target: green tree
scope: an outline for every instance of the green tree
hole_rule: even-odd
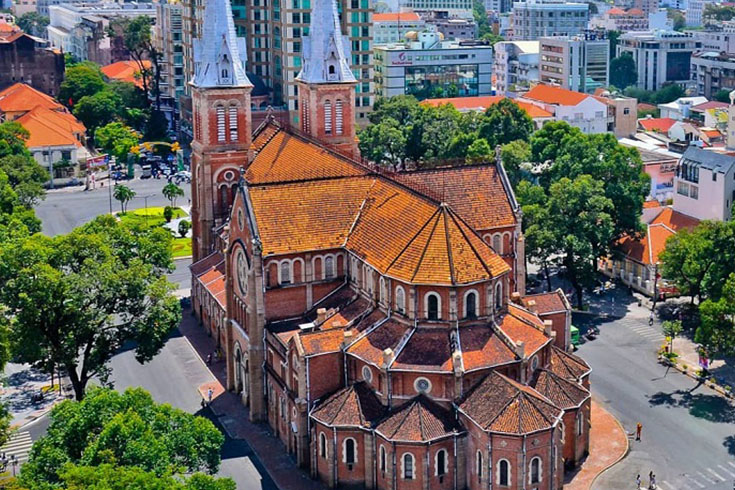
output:
[[[178,229],[178,233],[180,234],[181,238],[185,238],[191,228],[191,222],[190,222],[186,220],[182,220],[179,222]]]
[[[161,73],[160,64],[163,56],[156,47],[152,33],[154,19],[145,15],[133,18],[119,18],[111,22],[110,30],[116,32],[122,32],[125,46],[133,59],[138,66],[144,93],[152,95],[156,101],[155,110],[160,112],[161,104],[161,93],[160,89]]]
[[[722,296],[718,300],[708,299],[701,303],[699,308],[701,320],[701,325],[696,329],[694,340],[705,347],[708,353],[726,356],[731,356],[735,354],[735,273],[732,273],[724,284]]]
[[[127,160],[127,156],[131,149],[139,144],[140,136],[136,131],[120,122],[113,122],[96,129],[95,134],[95,141],[98,146],[116,157],[119,161],[124,162]]]
[[[105,90],[92,95],[83,96],[73,107],[73,113],[86,127],[93,136],[97,128],[111,123],[117,119],[118,115],[123,109],[123,104],[121,98],[113,92]]]
[[[140,468],[132,466],[117,466],[109,464],[104,464],[97,466],[81,466],[68,464],[63,467],[59,474],[59,479],[62,487],[68,490],[86,490],[93,489],[116,490],[235,490],[236,486],[234,481],[228,478],[217,478],[201,473],[196,473],[187,478],[167,475],[160,476],[153,472],[148,472]],[[34,490],[33,484],[30,490]]]
[[[27,204],[22,202],[18,195],[11,185],[8,176],[0,169],[0,246],[11,237],[24,237],[32,233],[38,233],[41,229],[41,222],[35,215],[34,211]],[[2,366],[3,359],[2,354],[2,343],[0,334],[0,366]]]
[[[555,161],[562,152],[563,154],[564,142],[583,137],[583,134],[579,128],[574,127],[563,121],[553,121],[546,124],[539,130],[534,133],[530,140],[531,150],[531,161],[539,163],[543,163],[547,161]]]
[[[634,86],[629,86],[623,90],[625,96],[637,99],[639,103],[650,103],[655,104],[655,100],[654,93],[638,87]]]
[[[481,37],[481,40],[486,41],[487,41],[490,46],[494,46],[497,42],[505,41],[505,37],[492,33],[494,32],[490,32],[485,34]]]
[[[25,155],[15,155],[11,156],[0,157],[0,171],[2,171],[7,175],[9,184],[17,194],[18,198],[23,206],[30,208],[39,203],[45,196],[45,191],[43,185],[49,178],[48,172],[34,159]]]
[[[84,96],[90,96],[102,91],[107,87],[101,71],[98,66],[90,62],[82,62],[70,67],[66,69],[63,82],[61,83],[58,98],[61,102],[71,108]]]
[[[672,83],[661,87],[658,91],[654,92],[654,104],[663,104],[671,102],[685,96],[685,91],[680,85]]]
[[[16,22],[20,29],[31,35],[46,38],[46,29],[50,22],[48,17],[43,16],[36,12],[28,12],[17,18]]]
[[[609,41],[609,54],[611,62],[616,56],[616,46],[620,43],[619,39],[622,33],[616,30],[607,31],[607,37]]]
[[[614,235],[615,228],[612,215],[614,208],[613,202],[605,196],[604,182],[587,175],[582,175],[572,180],[565,177],[551,185],[549,193],[548,208],[548,219],[542,225],[546,231],[553,234],[558,248],[561,253],[566,275],[575,291],[578,309],[583,307],[583,289],[591,286],[595,281],[597,259],[607,255]]]
[[[713,99],[720,102],[729,103],[730,101],[730,90],[724,89],[720,89],[722,90],[718,90],[713,96]]]
[[[488,34],[492,34],[492,30],[489,21],[487,13],[483,2],[479,0],[473,0],[473,16],[478,28],[478,37],[482,38]]]
[[[668,320],[663,322],[662,327],[662,331],[665,337],[668,337],[670,340],[670,345],[669,352],[673,352],[673,343],[674,339],[682,333],[683,329],[682,322],[678,320]]]
[[[478,160],[484,158],[492,158],[493,153],[493,149],[485,139],[479,138],[470,145],[467,150],[467,158],[473,160]]]
[[[136,342],[135,357],[141,363],[149,361],[161,348],[169,332],[178,325],[181,317],[180,305],[164,275],[172,266],[172,239],[169,231],[159,228],[151,230],[133,229],[117,221],[113,216],[104,215],[64,236],[48,237],[40,234],[6,243],[0,250],[0,302],[5,306],[0,314],[9,327],[12,350],[16,359],[42,367],[52,365],[62,366],[67,372],[77,399],[83,399],[88,381],[95,377],[106,383],[109,373],[108,362],[126,342]]]
[[[718,5],[709,3],[704,5],[704,10],[702,16],[706,24],[709,21],[714,21],[719,22],[732,20],[735,16],[735,7],[724,5]]]
[[[173,182],[169,182],[163,187],[162,192],[165,198],[169,200],[172,207],[175,207],[177,198],[184,196],[184,190]]]
[[[615,86],[621,89],[624,89],[637,83],[637,71],[635,63],[632,56],[627,51],[619,56],[611,60],[610,65],[610,83]]]
[[[0,157],[12,155],[25,155],[30,156],[30,153],[27,149],[26,142],[30,134],[21,124],[15,121],[7,121],[0,124]]]
[[[502,146],[501,151],[501,160],[513,188],[517,187],[523,176],[521,165],[531,161],[531,148],[528,142],[521,140],[516,140]]]
[[[430,106],[421,106],[421,145],[423,152],[423,156],[415,161],[420,165],[427,161],[433,161],[447,159],[454,135],[458,133],[461,115],[451,104],[445,104],[438,107]]]
[[[675,31],[682,31],[686,25],[685,15],[680,11],[676,9],[671,8],[667,8],[667,18],[673,20],[673,27]]]
[[[127,206],[128,202],[132,200],[136,196],[136,192],[130,188],[124,185],[120,184],[116,184],[113,193],[113,197],[121,203],[121,210],[122,214],[126,214]]]
[[[516,196],[523,212],[523,219],[522,224],[525,243],[525,259],[542,267],[546,276],[547,291],[551,291],[551,279],[549,271],[553,256],[558,252],[558,245],[555,232],[551,227],[549,220],[548,199],[542,187],[533,184],[523,179],[516,187]]]
[[[528,114],[510,99],[505,98],[490,106],[486,111],[479,130],[479,137],[484,138],[493,148],[498,145],[506,144],[516,140],[521,140],[528,141],[534,129],[532,120]]]
[[[152,476],[167,478],[189,472],[216,472],[220,462],[220,450],[224,440],[222,433],[206,418],[190,414],[166,404],[156,404],[148,393],[141,388],[129,388],[123,393],[104,388],[94,388],[80,401],[64,401],[52,409],[50,417],[51,421],[46,435],[33,444],[27,463],[22,468],[20,482],[32,489],[58,484],[65,479],[83,483],[100,479],[100,486],[70,488],[118,488],[101,485],[106,479],[116,476],[108,465],[118,468],[120,483],[132,476],[149,482]],[[198,488],[183,486],[179,488]]]
[[[363,130],[359,132],[359,142],[358,144],[361,154],[368,159],[381,165],[391,167],[397,170],[405,170],[407,145],[406,137],[398,121],[390,117],[387,117],[379,122],[371,124]]]

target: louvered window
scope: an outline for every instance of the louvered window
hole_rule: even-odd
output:
[[[229,106],[229,122],[230,142],[238,142],[238,123],[237,106]]]
[[[341,135],[343,132],[343,107],[342,100],[337,100],[335,103],[335,131],[337,135]]]
[[[332,134],[332,105],[330,101],[326,101],[324,105],[324,112],[325,134]]]
[[[308,104],[307,104],[302,101],[302,105],[301,109],[302,113],[302,128],[303,132],[308,134],[310,128],[309,127],[309,117]]]
[[[218,106],[216,110],[217,114],[217,125],[218,137],[217,142],[226,142],[225,123],[225,108],[222,106]]]

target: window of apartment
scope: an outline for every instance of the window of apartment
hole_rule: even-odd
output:
[[[688,196],[689,194],[689,184],[688,184],[684,182],[678,182],[677,191],[678,195]]]
[[[698,188],[699,187],[691,185],[693,186],[690,186],[690,192],[689,196],[693,199],[698,199]]]

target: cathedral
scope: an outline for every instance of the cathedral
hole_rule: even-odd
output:
[[[589,365],[569,352],[571,309],[562,291],[525,296],[525,262],[520,209],[500,162],[393,173],[360,162],[354,118],[355,78],[349,67],[350,45],[342,35],[335,0],[312,0],[310,35],[303,39],[303,65],[297,79],[300,120],[295,128],[270,119],[252,128],[251,85],[246,73],[246,40],[236,37],[229,0],[206,1],[203,35],[195,44],[195,75],[193,79],[192,206],[193,233],[192,302],[194,313],[225,354],[228,390],[238,393],[252,421],[266,423],[299,465],[330,488],[407,489],[557,489],[563,486],[564,469],[576,466],[588,454],[590,417]]]

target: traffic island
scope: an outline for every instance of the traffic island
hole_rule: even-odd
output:
[[[591,414],[589,454],[582,464],[576,471],[565,478],[564,488],[574,490],[589,490],[599,476],[624,458],[629,449],[628,437],[620,422],[593,398],[591,405]]]

